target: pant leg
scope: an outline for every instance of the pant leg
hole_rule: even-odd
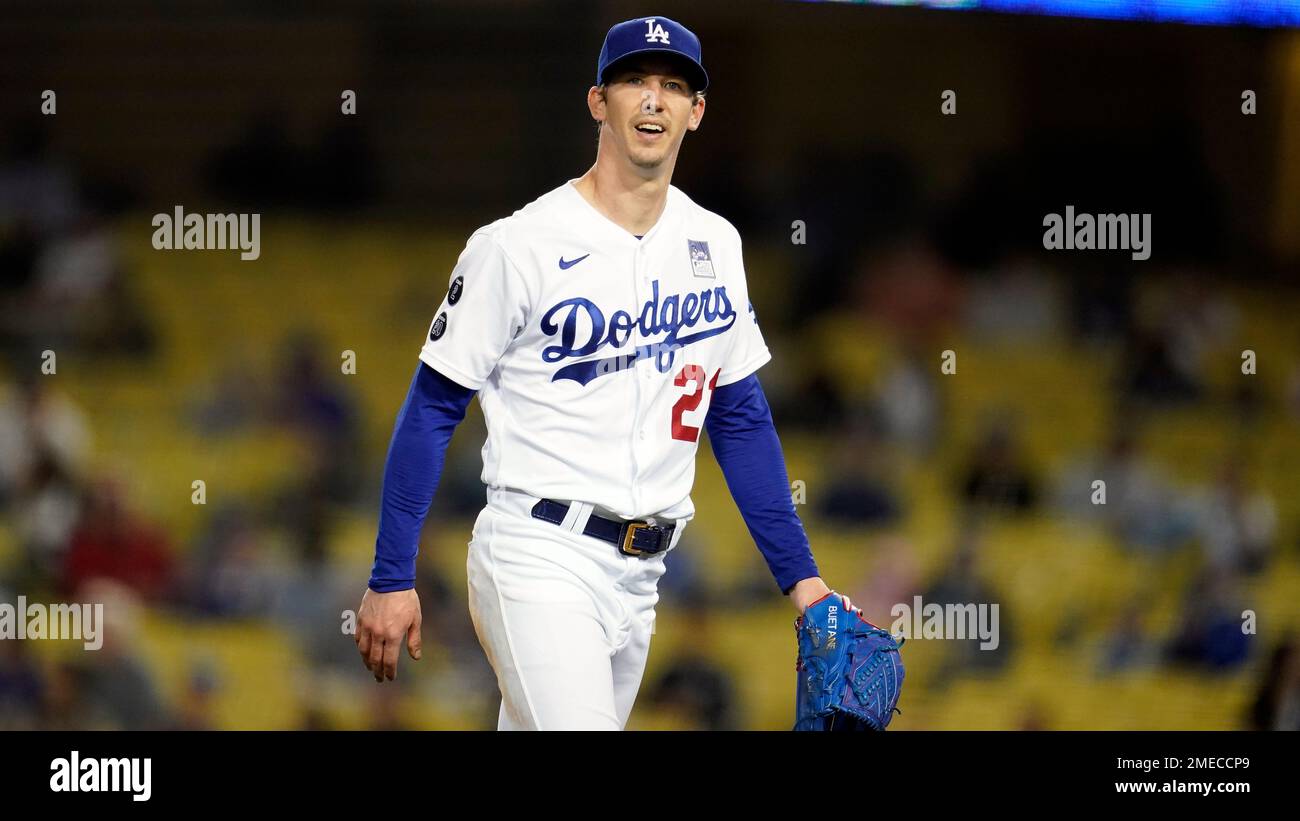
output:
[[[613,693],[618,724],[620,729],[626,726],[639,691],[648,659],[651,633],[653,628],[653,614],[649,620],[642,619],[640,623],[634,623],[630,628],[626,644],[616,652],[613,661]]]
[[[471,614],[478,637],[497,675],[502,697],[499,729],[620,729],[627,718],[620,718],[615,700],[613,648],[607,629],[610,609],[597,599],[601,571],[581,555],[567,550],[561,531],[547,524],[518,521],[487,508],[477,521],[467,564]]]
[[[613,661],[614,696],[620,727],[626,725],[638,694],[646,667],[655,626],[656,606],[659,599],[657,584],[664,571],[664,556],[644,558],[621,558],[626,568],[614,586],[625,616]]]

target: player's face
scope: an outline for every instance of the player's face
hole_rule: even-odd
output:
[[[608,77],[603,98],[597,92],[589,97],[593,116],[603,122],[602,139],[610,139],[635,166],[648,170],[656,169],[675,157],[686,132],[698,128],[705,106],[704,99],[697,96],[674,61],[652,58],[632,63]]]

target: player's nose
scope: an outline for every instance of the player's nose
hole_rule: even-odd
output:
[[[641,104],[641,113],[648,114],[661,113],[664,109],[662,101],[661,89],[654,85],[652,85],[643,92]]]

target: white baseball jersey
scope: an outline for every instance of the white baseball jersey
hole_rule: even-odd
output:
[[[482,479],[490,487],[512,488],[538,497],[591,503],[626,518],[690,519],[694,509],[690,499],[699,436],[714,389],[747,377],[771,358],[750,308],[739,234],[727,220],[701,207],[670,185],[662,218],[640,239],[608,219],[587,202],[570,181],[514,213],[474,232],[460,256],[419,357],[422,361],[461,385],[478,391],[488,430]]]

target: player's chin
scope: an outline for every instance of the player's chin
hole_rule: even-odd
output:
[[[660,167],[667,159],[669,154],[667,150],[657,148],[651,149],[644,148],[640,149],[633,148],[629,153],[630,161],[636,166],[643,169],[654,169]]]

